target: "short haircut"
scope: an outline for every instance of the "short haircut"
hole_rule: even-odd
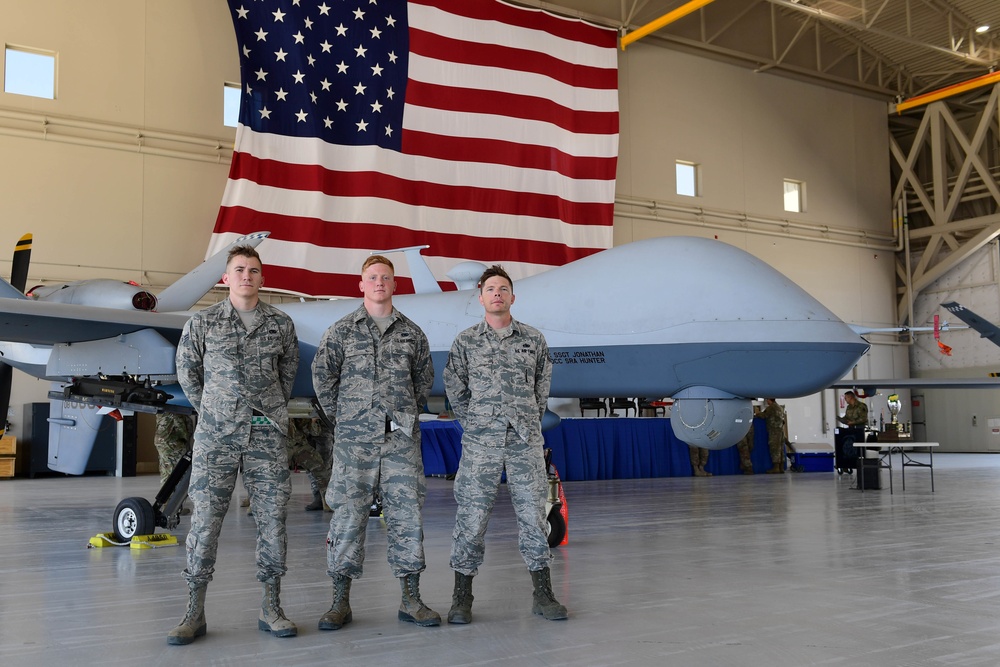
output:
[[[855,391],[847,390],[844,395],[847,396],[849,395],[852,396],[856,397]]]
[[[371,266],[375,264],[383,264],[389,267],[394,275],[394,266],[388,258],[380,255],[370,255],[364,262],[361,269],[362,274]]]
[[[506,280],[510,284],[512,294],[513,292],[513,281],[501,265],[495,264],[485,270],[479,279],[478,286],[481,292],[486,281],[492,277],[498,276]]]
[[[230,262],[236,257],[243,257],[255,259],[263,265],[262,261],[258,253],[252,246],[246,245],[239,245],[232,248],[228,253],[226,266],[228,267]]]

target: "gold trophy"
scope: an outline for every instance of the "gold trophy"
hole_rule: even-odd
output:
[[[898,394],[892,394],[887,397],[887,406],[891,416],[890,423],[886,424],[884,430],[887,431],[899,431],[898,415],[901,409],[902,405]]]

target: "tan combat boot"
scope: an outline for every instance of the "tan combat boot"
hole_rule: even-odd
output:
[[[471,608],[474,597],[472,593],[472,577],[455,571],[455,581],[452,604],[447,616],[448,623],[457,624],[467,624],[471,622]]]
[[[207,584],[189,585],[189,599],[186,614],[180,623],[168,633],[168,645],[186,645],[191,643],[197,638],[205,635],[207,630],[204,608]]]
[[[319,620],[318,625],[319,630],[337,630],[352,621],[352,612],[349,599],[352,579],[344,574],[335,574],[333,578],[333,599],[331,607]]]
[[[532,613],[543,616],[546,620],[564,620],[568,618],[568,613],[566,607],[560,604],[554,597],[551,587],[550,569],[547,567],[537,571],[530,571],[531,576],[534,587]]]
[[[275,637],[293,637],[297,635],[297,626],[286,617],[280,605],[280,579],[276,578],[269,581],[263,582],[263,592],[262,605],[258,623],[258,628],[263,631],[269,631]]]
[[[412,622],[421,627],[439,626],[441,621],[440,615],[429,608],[421,600],[419,592],[419,574],[413,573],[400,578],[400,583],[402,591],[402,598],[400,607],[398,611],[398,620]]]

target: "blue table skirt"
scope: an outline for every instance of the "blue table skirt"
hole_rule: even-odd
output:
[[[444,475],[453,474],[457,471],[461,454],[461,428],[457,421],[448,420],[420,422],[422,447],[422,453],[425,475]]]
[[[563,419],[557,427],[544,433],[546,447],[553,449],[553,462],[559,471],[561,479],[568,481],[688,476],[692,474],[688,446],[674,436],[668,418],[621,418]],[[446,475],[456,473],[461,453],[461,430],[456,421],[439,420],[421,423],[422,446],[425,474]],[[738,451],[735,446],[723,450],[711,451],[706,470],[716,475],[740,474]],[[767,445],[766,425],[763,420],[755,419],[754,446],[751,457],[755,473],[762,473],[772,466]]]

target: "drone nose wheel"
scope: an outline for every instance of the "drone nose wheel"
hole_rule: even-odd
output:
[[[113,519],[113,531],[115,539],[120,542],[129,542],[134,536],[152,534],[155,530],[155,514],[152,506],[145,498],[137,497],[132,497],[122,500],[116,507]]]

